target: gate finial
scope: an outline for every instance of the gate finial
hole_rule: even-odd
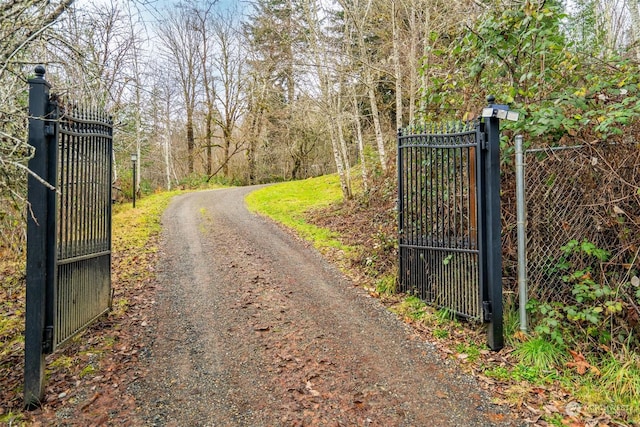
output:
[[[35,68],[36,79],[37,78],[44,79],[44,76],[46,72],[45,67],[42,65],[37,65]]]

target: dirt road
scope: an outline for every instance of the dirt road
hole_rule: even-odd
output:
[[[251,189],[243,188],[193,193],[176,198],[165,213],[156,313],[150,354],[146,361],[153,373],[134,386],[146,425],[165,426],[472,426],[518,425],[493,406],[472,379],[441,359],[429,343],[423,342],[379,303],[349,281],[308,246],[270,222],[245,210],[244,197]]]

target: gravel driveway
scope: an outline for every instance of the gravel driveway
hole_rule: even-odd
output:
[[[474,380],[438,356],[432,345],[422,340],[374,299],[353,284],[309,246],[271,222],[246,211],[243,198],[252,188],[236,188],[186,194],[175,199],[164,214],[156,316],[152,321],[150,353],[145,362],[152,373],[135,385],[136,396],[145,424],[159,426],[475,426],[519,425],[493,405]]]

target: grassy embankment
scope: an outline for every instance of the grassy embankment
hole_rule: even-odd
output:
[[[245,198],[249,210],[262,214],[294,230],[301,237],[310,242],[321,252],[325,251],[339,250],[347,253],[353,249],[342,243],[337,234],[327,229],[318,227],[305,220],[305,214],[312,209],[320,209],[342,200],[342,195],[338,175],[329,175],[300,181],[286,182],[269,186],[251,193]]]

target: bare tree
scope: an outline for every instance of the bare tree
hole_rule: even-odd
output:
[[[185,112],[186,120],[185,125],[187,153],[187,170],[189,174],[194,173],[195,140],[194,127],[194,115],[196,106],[198,85],[201,75],[200,57],[201,41],[201,34],[196,30],[197,22],[189,11],[183,7],[179,7],[170,12],[166,20],[159,28],[159,34],[166,60],[180,89],[182,102]]]
[[[340,82],[332,78],[329,57],[329,50],[323,35],[322,23],[319,12],[320,8],[317,0],[304,0],[303,5],[305,22],[308,27],[308,44],[314,71],[320,87],[320,103],[326,112],[326,126],[329,131],[335,164],[340,180],[343,197],[349,200],[352,196],[352,191],[349,171],[350,167],[346,153],[345,141],[342,134],[343,118],[343,112],[341,108],[341,96],[338,91],[342,89]]]
[[[252,52],[248,64],[251,74],[260,81],[261,102],[258,106],[262,112],[262,147],[269,152],[260,153],[267,163],[282,169],[283,178],[291,177],[298,178],[305,166],[308,150],[303,136],[305,127],[300,128],[295,120],[297,99],[302,90],[299,86],[302,82],[300,58],[305,55],[303,49],[306,37],[304,20],[300,16],[299,2],[295,0],[258,0],[253,3],[253,11],[248,22],[243,25],[247,43]],[[253,109],[259,104],[252,104]]]
[[[354,30],[353,35],[356,39],[352,42],[357,46],[356,56],[358,61],[361,65],[362,82],[364,86],[369,102],[374,129],[375,138],[380,162],[382,169],[386,171],[387,163],[387,158],[383,132],[381,124],[376,91],[376,75],[380,70],[375,67],[372,58],[372,50],[367,44],[370,29],[369,27],[373,4],[373,0],[338,0],[344,11],[345,17],[352,25]]]
[[[193,5],[190,11],[193,15],[194,21],[194,29],[200,33],[201,49],[198,51],[199,55],[202,77],[202,90],[205,95],[205,102],[206,108],[204,145],[206,154],[206,174],[211,177],[213,168],[214,129],[216,110],[215,102],[216,98],[216,92],[215,79],[212,68],[213,55],[210,40],[212,37],[212,26],[214,25],[213,8],[218,0],[210,0],[201,5]]]
[[[152,84],[150,91],[150,98],[148,114],[152,125],[150,139],[155,146],[151,148],[152,152],[161,153],[161,158],[159,159],[155,156],[154,160],[159,164],[158,171],[159,180],[163,183],[167,190],[171,190],[175,180],[175,169],[173,165],[172,135],[173,131],[172,115],[175,101],[176,88],[171,85],[169,79],[164,74],[156,74],[151,76],[148,81]],[[162,68],[162,63],[157,63],[153,68]]]
[[[245,56],[241,41],[240,32],[233,19],[233,13],[229,12],[225,15],[219,15],[214,23],[212,38],[216,48],[216,52],[213,56],[212,66],[215,73],[218,77],[219,88],[215,89],[215,104],[217,108],[216,121],[222,133],[222,157],[219,168],[225,177],[229,177],[229,160],[242,149],[234,133],[238,128],[238,124],[246,109],[246,103],[244,95],[245,79],[244,75],[245,67]],[[209,179],[218,172],[214,171],[209,174]]]
[[[351,88],[352,96],[352,105],[354,113],[353,116],[353,120],[359,156],[363,183],[363,188],[366,193],[369,189],[369,178],[364,146],[364,141],[357,97],[355,89]]]
[[[15,242],[21,242],[24,236],[20,228],[15,227],[16,218],[20,218],[22,206],[25,202],[27,161],[32,153],[32,149],[26,142],[26,113],[24,103],[25,78],[33,73],[34,65],[46,59],[35,55],[36,51],[42,52],[42,47],[48,45],[50,40],[55,39],[55,23],[70,10],[73,0],[53,0],[45,2],[36,2],[29,0],[12,0],[0,3],[0,82],[0,228],[4,237],[2,244],[13,241],[12,235],[16,238]]]
[[[413,123],[415,119],[416,100],[418,93],[418,83],[417,79],[418,69],[418,63],[417,50],[420,38],[420,33],[418,30],[418,25],[416,5],[415,0],[410,0],[409,4],[405,6],[408,10],[409,20],[409,55],[408,59],[409,77],[409,118],[408,123]]]
[[[246,151],[247,171],[248,180],[249,184],[255,184],[258,179],[257,171],[258,165],[257,157],[258,155],[258,149],[263,140],[266,126],[266,116],[269,80],[269,73],[261,66],[254,49],[247,50],[247,67],[245,84],[246,100],[246,112],[243,122],[243,127],[241,134]],[[246,33],[243,38],[248,46],[251,44],[251,40]]]
[[[626,2],[629,10],[630,20],[631,25],[629,30],[631,39],[630,44],[635,53],[637,61],[640,61],[640,2],[637,0],[627,0]]]
[[[29,50],[30,45],[39,40],[50,30],[52,26],[71,6],[74,0],[65,0],[46,2],[35,2],[28,0],[13,0],[0,4],[0,15],[3,19],[0,28],[0,77],[12,66],[23,64]]]
[[[142,146],[146,142],[146,133],[143,128],[142,117],[144,108],[142,102],[142,97],[144,78],[141,62],[143,58],[141,51],[140,40],[136,35],[138,26],[135,21],[136,15],[129,4],[128,12],[129,31],[131,58],[131,65],[130,69],[131,75],[128,81],[133,84],[134,100],[134,123],[135,128],[134,133],[134,146],[137,162],[135,162],[136,172],[136,179],[132,191],[139,195],[142,175],[141,171],[143,162],[142,151]]]
[[[391,2],[391,10],[392,32],[393,45],[392,54],[394,67],[395,89],[396,111],[396,129],[402,128],[403,123],[403,93],[402,89],[403,77],[400,59],[400,31],[398,23],[398,11],[396,1]]]

